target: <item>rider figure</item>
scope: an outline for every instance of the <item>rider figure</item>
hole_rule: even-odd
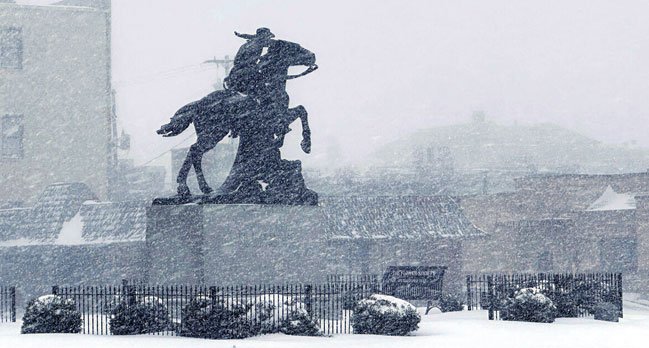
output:
[[[283,145],[284,136],[290,131],[289,124],[295,119],[295,115],[307,115],[303,107],[289,109],[289,96],[285,89],[281,87],[286,82],[285,78],[280,81],[272,81],[271,77],[278,79],[274,71],[267,71],[259,64],[264,53],[264,48],[269,50],[278,49],[273,44],[275,35],[267,28],[262,27],[257,29],[255,34],[241,34],[235,31],[235,35],[247,40],[240,48],[234,59],[233,68],[225,81],[228,89],[250,96],[257,100],[261,107],[258,111],[267,116],[265,120],[268,126],[276,136],[277,149]],[[303,137],[310,137],[310,131],[307,124],[304,120],[303,125]],[[310,152],[310,140],[302,146],[306,153]]]
[[[244,94],[249,94],[259,90],[257,84],[261,79],[257,65],[263,53],[264,48],[268,48],[272,42],[271,40],[275,35],[267,28],[257,28],[255,35],[247,34],[241,34],[235,31],[235,35],[248,40],[240,48],[234,59],[233,67],[226,81],[228,88]]]

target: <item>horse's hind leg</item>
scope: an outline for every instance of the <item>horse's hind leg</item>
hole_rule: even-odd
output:
[[[213,192],[212,188],[210,187],[205,179],[202,168],[202,158],[204,154],[215,147],[218,143],[228,132],[222,132],[204,137],[199,137],[198,142],[192,146],[195,152],[195,156],[192,163],[194,167],[196,174],[200,190],[205,194],[209,194]]]
[[[197,178],[199,187],[202,193],[205,194],[209,194],[213,192],[212,188],[209,186],[204,176],[202,169],[202,156],[194,163],[194,167],[196,174]]]
[[[178,184],[177,192],[179,196],[185,197],[191,195],[189,188],[187,184],[187,178],[193,162],[193,157],[194,155],[191,147],[181,167],[176,180]]]

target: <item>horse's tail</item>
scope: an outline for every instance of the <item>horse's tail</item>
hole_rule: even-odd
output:
[[[188,128],[193,121],[197,111],[199,102],[193,102],[183,107],[177,111],[171,119],[169,123],[162,126],[156,132],[164,137],[169,137],[178,135]]]

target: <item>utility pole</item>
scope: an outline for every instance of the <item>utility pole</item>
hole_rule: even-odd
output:
[[[214,64],[219,68],[223,68],[224,76],[228,76],[233,66],[233,60],[227,55],[222,59],[217,59],[215,56],[213,59],[207,60],[202,63],[207,64]],[[217,76],[217,81],[214,87],[218,90],[223,88],[223,79]]]

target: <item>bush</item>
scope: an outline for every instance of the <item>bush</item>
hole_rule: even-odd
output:
[[[560,283],[544,292],[546,296],[550,297],[557,308],[558,312],[557,317],[577,317],[579,309],[586,310],[590,315],[594,314],[597,305],[602,302],[614,302],[616,298],[616,292],[606,283],[595,281],[567,281],[564,283]]]
[[[129,304],[124,301],[118,304],[111,313],[111,317],[109,322],[111,333],[115,335],[128,335],[152,333],[168,330],[172,327],[168,311],[160,299],[152,296],[149,296],[134,304]]]
[[[281,332],[288,335],[305,336],[318,336],[322,335],[317,321],[309,316],[303,303],[299,302],[288,296],[278,295],[264,295],[255,299],[255,303],[251,308],[248,315],[254,322],[259,332],[265,334]]]
[[[209,297],[200,296],[194,299],[183,308],[182,314],[180,336],[216,339],[237,339],[251,337],[258,333],[246,316],[250,306],[231,301],[229,302],[219,302],[213,303]]]
[[[589,314],[594,314],[598,304],[602,302],[614,302],[616,298],[616,294],[609,284],[597,281],[593,281],[589,282],[580,282],[573,291],[575,294],[576,301],[578,305],[587,310]]]
[[[407,302],[391,296],[374,294],[370,298],[359,301],[355,308],[351,318],[351,324],[355,333],[360,334],[395,335],[403,336],[418,329],[418,324],[421,319],[414,306]]]
[[[462,297],[457,295],[451,294],[443,294],[439,302],[439,308],[441,312],[445,312],[462,311],[464,308],[464,302]]]
[[[580,302],[579,297],[581,296],[575,292],[558,292],[560,293],[548,294],[545,295],[550,298],[557,309],[557,317],[568,318],[574,318],[578,316],[578,306]]]
[[[558,313],[556,308],[551,299],[541,293],[540,289],[532,288],[524,288],[519,290],[510,298],[505,301],[501,314],[503,320],[536,322],[553,323]]]
[[[619,311],[618,307],[614,304],[609,302],[604,302],[597,304],[594,308],[594,319],[599,320],[615,322],[619,322]]]
[[[21,329],[21,333],[25,334],[36,333],[77,333],[81,332],[83,322],[81,314],[77,309],[74,301],[70,299],[65,299],[55,295],[47,295],[29,301],[24,315]]]
[[[299,309],[291,312],[289,316],[280,323],[280,332],[288,335],[301,336],[322,336],[322,333],[318,324],[315,320],[311,318],[305,309]]]

